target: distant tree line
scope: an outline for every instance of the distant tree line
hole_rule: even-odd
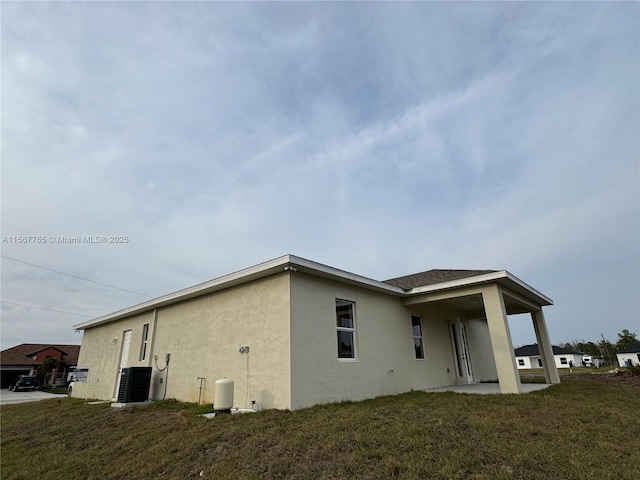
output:
[[[616,358],[615,353],[640,342],[637,335],[627,329],[623,329],[617,336],[618,338],[616,343],[613,343],[603,337],[597,342],[581,340],[580,342],[576,340],[559,345],[559,346],[604,359],[609,365],[616,365]]]

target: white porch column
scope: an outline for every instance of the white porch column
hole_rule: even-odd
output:
[[[560,384],[560,379],[555,362],[551,343],[542,309],[541,307],[540,309],[531,313],[534,328],[539,351],[541,356],[546,382],[553,384]]]
[[[506,310],[502,293],[496,284],[483,289],[483,300],[498,377],[501,393],[521,393],[521,387],[520,379],[517,368],[515,358],[507,317]]]

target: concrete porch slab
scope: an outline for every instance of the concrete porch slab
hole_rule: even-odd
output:
[[[427,392],[450,392],[472,394],[500,394],[500,386],[496,383],[475,383],[477,384],[460,385],[427,389],[423,391]],[[551,384],[521,384],[522,393],[528,393],[548,388]]]

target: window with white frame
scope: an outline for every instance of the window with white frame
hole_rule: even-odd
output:
[[[520,366],[524,366],[525,364],[525,363],[524,359],[518,359],[518,365]]]
[[[356,359],[355,332],[355,302],[346,300],[336,299],[335,303],[336,307],[337,344],[339,359]]]
[[[425,359],[424,352],[423,339],[421,321],[421,317],[417,315],[411,315],[411,318],[413,334],[415,354],[415,359]]]
[[[140,350],[139,361],[141,361],[145,360],[147,351],[148,333],[149,328],[149,324],[144,324],[143,326],[141,344]]]
[[[568,363],[566,358],[564,357],[560,357],[560,363],[564,365],[566,365]]]

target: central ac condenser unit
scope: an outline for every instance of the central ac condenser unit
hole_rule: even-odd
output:
[[[143,402],[148,400],[150,384],[152,372],[152,367],[128,367],[122,369],[117,400],[118,403]]]

